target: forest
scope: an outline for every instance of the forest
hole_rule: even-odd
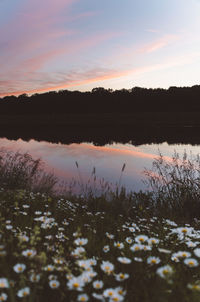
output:
[[[200,85],[196,85],[191,87],[171,87],[168,89],[163,89],[159,88],[155,89],[150,89],[138,87],[135,87],[129,90],[125,89],[118,90],[106,89],[102,87],[98,87],[86,92],[64,90],[56,91],[52,91],[40,94],[37,93],[32,95],[23,94],[18,96],[6,96],[0,99],[0,111],[1,115],[7,114],[12,115],[24,115],[65,114],[80,114],[89,113],[93,114],[112,113],[128,114],[140,112],[195,112],[200,111]]]

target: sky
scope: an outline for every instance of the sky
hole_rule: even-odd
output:
[[[0,0],[0,97],[7,95],[14,95],[39,93],[51,90],[60,90],[64,89],[86,91],[99,87],[118,89],[124,88],[129,89],[136,86],[151,88],[177,86],[200,85],[200,0],[64,0]]]

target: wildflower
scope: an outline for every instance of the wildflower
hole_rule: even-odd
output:
[[[126,241],[129,245],[130,244],[133,242],[132,238],[128,237],[127,236]]]
[[[110,233],[106,232],[106,236],[110,239],[114,239],[114,235],[112,234],[108,234]]]
[[[157,272],[158,275],[162,278],[167,278],[172,275],[173,271],[172,267],[168,265],[165,265],[165,266],[158,268],[156,272]]]
[[[143,250],[145,251],[149,251],[153,248],[151,246],[147,245],[143,245]]]
[[[36,251],[34,250],[28,249],[22,252],[23,257],[24,256],[30,258],[34,257],[36,255]]]
[[[145,235],[140,235],[136,237],[135,240],[137,243],[143,243],[148,240],[148,237]]]
[[[156,264],[160,263],[160,258],[151,256],[147,258],[147,263],[149,264],[153,264],[151,265]]]
[[[92,270],[88,272],[87,272],[90,277],[92,278],[96,276],[98,274],[94,271]]]
[[[105,290],[104,289],[103,296],[107,298],[112,298],[110,297],[115,296],[113,295],[117,293],[116,292],[115,289],[111,288],[109,288]]]
[[[119,242],[114,242],[114,246],[120,249],[123,249],[124,248],[124,244]]]
[[[45,267],[44,268],[45,271],[49,271],[50,272],[54,270],[54,266],[52,265],[48,265]]]
[[[21,273],[26,269],[26,265],[24,264],[16,264],[13,268],[16,273]]]
[[[200,257],[200,248],[195,248],[197,249],[193,249],[195,250],[193,251],[196,256],[199,257]]]
[[[144,249],[144,246],[141,244],[135,244],[130,247],[130,248],[133,252],[138,251],[140,251]]]
[[[78,299],[77,297],[78,301],[79,301],[83,302],[84,300],[84,302],[89,300],[89,298],[87,294],[82,294],[78,295]]]
[[[17,292],[17,296],[21,298],[28,296],[30,293],[30,288],[28,287],[24,287],[26,288],[23,288]]]
[[[83,289],[81,288],[85,285],[83,279],[79,277],[74,277],[70,279],[67,283],[68,288],[72,290],[82,291]]]
[[[131,263],[131,259],[130,259],[126,257],[119,257],[116,259],[120,262],[124,264],[128,264]]]
[[[68,273],[64,276],[66,276],[66,279],[71,280],[73,277],[73,275]]]
[[[79,246],[82,246],[87,244],[88,243],[88,239],[86,238],[76,238],[78,239],[74,240],[74,243]]]
[[[177,253],[177,257],[180,258],[189,258],[191,255],[191,253],[186,251],[180,251]]]
[[[101,268],[105,273],[109,274],[113,272],[114,268],[114,266],[111,262],[107,261],[103,261],[102,265],[101,263]]]
[[[188,241],[184,243],[186,243],[186,244],[189,248],[193,248],[197,246],[198,242]]]
[[[184,260],[184,262],[187,266],[191,267],[195,267],[199,265],[198,261],[196,259],[192,258],[188,258]]]
[[[55,289],[59,287],[60,283],[58,280],[52,280],[49,282],[49,286],[53,289]]]
[[[110,299],[109,301],[118,302],[119,301],[123,301],[124,299],[122,296],[117,293],[115,293]]]
[[[7,295],[6,293],[1,293],[0,296],[0,301],[6,301],[8,296]]]
[[[171,260],[175,262],[180,262],[180,260],[178,254],[179,253],[173,253],[171,257]]]
[[[88,261],[90,265],[95,266],[97,263],[96,259],[92,258],[90,259],[88,259]]]
[[[133,227],[129,227],[129,231],[132,233],[135,232],[135,228]]]
[[[188,284],[187,287],[192,290],[196,291],[200,291],[200,284]]]
[[[0,278],[0,288],[9,288],[9,283],[7,279],[8,278]]]
[[[63,264],[63,260],[59,258],[54,258],[54,260],[53,260],[55,264]]]
[[[177,224],[175,222],[168,219],[165,220],[167,224],[171,226],[175,226],[176,228]]]
[[[103,250],[106,254],[110,249],[111,248],[107,245],[103,247]]]
[[[115,277],[117,281],[123,281],[128,278],[129,278],[129,274],[119,273],[120,274],[116,274]]]
[[[155,245],[159,243],[159,239],[155,238],[149,238],[148,240],[148,244],[151,245]]]
[[[102,281],[97,280],[93,282],[93,287],[96,289],[101,289],[103,286],[103,281]]]
[[[91,281],[92,276],[89,274],[91,273],[86,271],[84,272],[79,276],[83,281],[85,283],[90,283]]]
[[[188,228],[190,227],[180,227],[173,229],[171,233],[173,234],[174,233],[178,235],[180,240],[182,239],[187,235],[191,235],[194,229],[192,227]]]
[[[33,282],[38,282],[40,279],[40,275],[38,274],[32,273],[29,278],[30,281]]]
[[[29,241],[29,237],[25,235],[20,235],[19,238],[22,242],[28,242]]]
[[[115,289],[116,293],[117,293],[122,296],[126,294],[126,293],[123,289],[122,287],[118,287],[116,288]]]
[[[80,267],[85,269],[89,269],[90,267],[91,266],[89,261],[87,260],[78,260],[77,263]]]
[[[56,275],[50,274],[48,277],[49,280],[55,280],[53,279],[57,280],[57,276]]]
[[[10,230],[14,227],[11,225],[6,225],[6,229],[9,230]]]
[[[78,257],[85,252],[85,249],[82,247],[77,247],[73,252],[72,250],[71,255],[75,257]]]

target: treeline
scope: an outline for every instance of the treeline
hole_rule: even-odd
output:
[[[128,90],[124,89],[119,90],[105,89],[101,87],[95,88],[90,92],[71,91],[65,90],[47,92],[42,94],[34,94],[30,96],[23,94],[17,97],[15,96],[7,96],[3,98],[0,98],[0,114],[18,115],[29,114],[52,114],[85,113],[93,113],[97,114],[106,113],[127,113],[129,114],[133,112],[189,112],[200,111],[200,84],[192,87],[171,87],[168,89],[149,89],[137,87]]]

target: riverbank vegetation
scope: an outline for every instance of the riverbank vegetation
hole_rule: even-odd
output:
[[[170,301],[195,302],[200,300],[200,278],[199,267],[200,263],[199,196],[198,188],[199,184],[200,162],[198,157],[185,155],[182,159],[175,152],[173,160],[169,161],[161,155],[155,160],[151,171],[145,171],[147,185],[155,190],[151,192],[126,193],[125,189],[120,187],[125,165],[122,169],[117,189],[113,192],[109,186],[104,186],[105,190],[103,194],[96,196],[92,187],[87,192],[85,186],[79,196],[69,192],[62,195],[55,191],[56,181],[53,175],[49,176],[42,171],[42,162],[32,159],[29,154],[8,153],[4,150],[1,154],[0,169],[1,180],[0,203],[0,301],[22,301],[26,302],[59,301],[128,301],[154,301],[161,302]],[[45,178],[45,186],[41,180]],[[39,184],[35,187],[35,179]],[[95,178],[95,169],[92,176]],[[19,176],[20,171],[24,172]]]

